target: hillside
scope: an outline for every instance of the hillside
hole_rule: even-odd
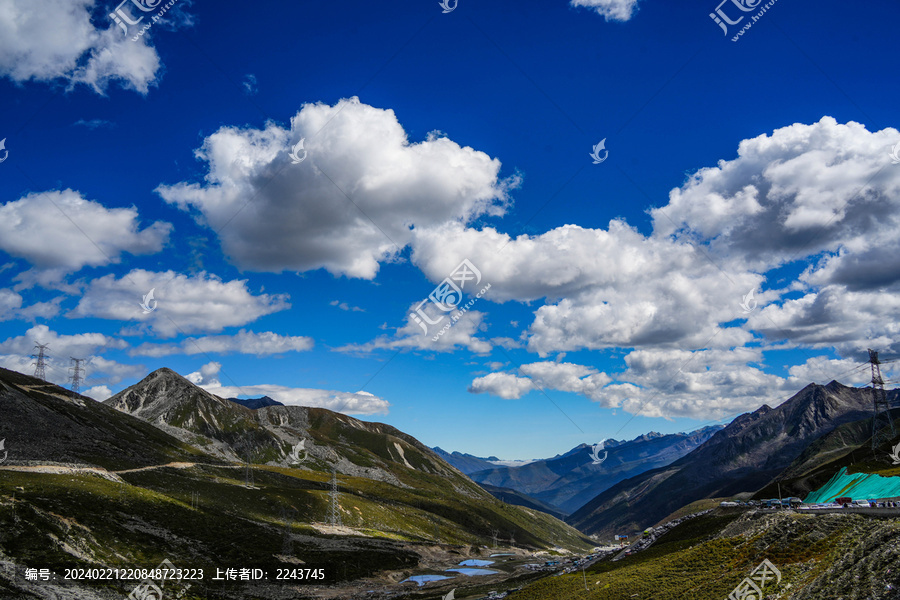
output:
[[[662,536],[648,549],[614,561],[606,559],[568,574],[543,579],[510,596],[510,600],[556,600],[562,598],[578,598],[584,600],[725,600],[766,559],[778,570],[779,576],[767,580],[763,588],[764,598],[784,600],[897,600],[900,587],[900,549],[894,541],[900,537],[900,519],[873,518],[850,514],[798,514],[793,512],[733,511],[715,510],[710,514],[685,521]],[[736,598],[758,598],[736,594]]]
[[[495,497],[506,503],[541,511],[560,519],[564,519],[565,515],[556,509],[537,500],[530,496],[509,488],[503,488],[492,486],[488,484],[481,484],[479,485]]]
[[[629,531],[640,531],[684,505],[699,499],[728,496],[744,492],[755,492],[781,473],[813,442],[844,424],[865,419],[871,415],[871,390],[846,387],[834,381],[825,386],[811,384],[774,409],[766,406],[737,418],[694,451],[664,468],[652,470],[622,482],[599,495],[569,517],[568,522],[585,532],[606,535]]]
[[[592,463],[591,446],[583,444],[562,455],[551,459],[541,460],[519,467],[496,467],[471,473],[470,477],[480,484],[512,489],[529,496],[565,514],[573,512],[602,492],[619,482],[647,471],[667,465],[684,456],[708,440],[722,426],[710,426],[694,432],[665,435],[653,432],[628,441],[607,440],[603,447],[608,456],[599,466]]]
[[[31,461],[89,464],[108,469],[128,469],[179,461],[212,462],[211,457],[140,419],[123,413],[50,383],[0,367],[0,439],[4,439],[8,457],[4,465],[26,465]]]
[[[385,585],[413,574],[423,561],[450,560],[452,555],[479,556],[478,548],[490,544],[493,530],[514,541],[517,552],[555,547],[585,550],[593,543],[559,520],[539,512],[502,503],[440,459],[420,442],[388,425],[364,422],[328,410],[289,406],[270,406],[253,411],[207,393],[170,371],[162,369],[110,400],[177,434],[179,439],[140,419],[87,398],[69,399],[65,390],[11,371],[0,371],[0,407],[16,417],[14,425],[4,418],[0,438],[6,437],[11,460],[0,465],[0,564],[39,565],[60,572],[63,567],[154,567],[165,557],[180,567],[214,569],[220,566],[325,568],[328,586]],[[341,526],[326,525],[333,468]],[[18,583],[3,582],[5,570],[0,567],[0,597],[29,598]],[[244,598],[276,593],[261,583],[251,592],[235,588],[221,597]],[[222,454],[244,452],[269,461],[246,464],[221,458]],[[297,455],[301,462],[289,467],[291,443],[302,438],[306,451]],[[94,599],[95,586],[81,586],[78,598]],[[220,458],[192,448],[180,439],[191,439]],[[45,464],[52,461],[87,463],[64,468]],[[26,468],[12,462],[23,457],[33,462]],[[115,594],[128,595],[123,583]]]

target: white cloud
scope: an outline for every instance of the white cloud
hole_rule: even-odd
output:
[[[178,274],[172,271],[154,272],[136,269],[118,279],[112,274],[91,281],[75,309],[68,313],[68,317],[95,317],[140,323],[135,335],[142,330],[150,329],[159,336],[166,337],[197,332],[217,332],[227,327],[244,325],[261,317],[290,307],[287,295],[252,294],[244,280],[223,281],[217,276],[203,272],[193,275]],[[143,297],[154,289],[155,309],[148,314],[140,307]],[[228,339],[210,339],[210,343],[226,349],[229,345]],[[260,345],[264,341],[257,337],[253,342]],[[154,304],[148,301],[151,309]]]
[[[602,388],[612,381],[610,377],[591,367],[570,363],[545,361],[521,365],[518,370],[522,377],[507,373],[493,373],[474,379],[469,388],[470,393],[490,393],[505,399],[517,399],[533,389],[556,390],[567,392],[579,393],[591,399],[596,399]]]
[[[891,166],[888,153],[900,134],[892,128],[872,133],[857,123],[840,124],[828,116],[811,125],[796,124],[740,143],[737,158],[697,172],[687,183],[671,192],[669,205],[651,210],[654,232],[647,237],[622,221],[612,221],[605,230],[566,225],[540,235],[512,237],[488,227],[477,230],[455,223],[415,229],[412,259],[432,281],[440,281],[463,257],[471,260],[493,286],[488,299],[495,302],[543,300],[527,333],[528,349],[542,356],[555,352],[583,349],[628,348],[690,349],[740,347],[754,338],[753,332],[762,332],[772,341],[786,337],[794,342],[857,350],[869,344],[900,350],[900,333],[896,326],[900,312],[895,299],[900,293],[900,170]],[[796,260],[810,265],[797,282],[782,290],[763,288],[770,271]],[[749,289],[755,289],[761,307],[746,324],[723,325],[746,317],[738,304]],[[791,290],[805,293],[802,300],[782,300]]]
[[[738,158],[699,170],[683,187],[671,191],[668,206],[650,211],[654,221],[654,237],[695,239],[707,244],[711,254],[719,260],[738,261],[750,270],[764,271],[794,260],[844,249],[844,256],[854,256],[872,245],[897,238],[891,235],[900,221],[900,170],[892,168],[888,155],[891,145],[900,139],[900,132],[892,128],[870,133],[860,123],[841,124],[831,117],[823,117],[819,122],[809,125],[798,123],[739,143]],[[895,273],[893,280],[900,280],[900,273]]]
[[[578,393],[609,409],[621,408],[630,413],[651,417],[685,417],[699,419],[720,418],[754,410],[765,403],[775,407],[812,380],[822,383],[830,381],[829,373],[843,372],[850,362],[817,357],[793,368],[788,379],[766,373],[754,364],[762,362],[762,351],[758,347],[692,351],[680,350],[640,350],[631,352],[625,359],[628,368],[614,379],[591,367],[576,364],[546,361],[522,365],[519,369],[520,376],[508,373],[494,373],[474,379],[468,390],[473,393],[488,393],[507,399],[517,399],[534,389]]]
[[[530,379],[523,377],[518,377],[514,374],[495,372],[482,377],[475,378],[467,390],[471,393],[489,393],[504,399],[518,399],[533,389],[535,389]]]
[[[403,350],[425,350],[439,352],[451,352],[459,348],[465,348],[476,354],[485,354],[491,351],[492,343],[479,337],[477,333],[485,331],[484,319],[485,314],[479,311],[470,309],[465,312],[448,328],[457,312],[444,313],[431,302],[426,302],[420,307],[429,320],[437,324],[430,324],[424,321],[420,324],[415,321],[418,316],[412,316],[421,303],[415,302],[407,312],[406,323],[391,335],[382,335],[371,341],[363,344],[350,344],[336,349],[343,352],[369,352],[376,349]]]
[[[689,243],[645,237],[622,221],[612,221],[606,229],[588,229],[573,225],[562,226],[537,236],[522,235],[514,239],[491,228],[468,229],[456,224],[416,232],[412,259],[432,281],[440,281],[465,256],[479,269],[491,288],[485,298],[493,302],[551,300],[538,308],[528,334],[528,348],[542,356],[559,351],[659,345],[700,347],[712,338],[714,343],[730,346],[750,340],[752,335],[735,327],[723,333],[718,324],[740,317],[740,297],[763,279],[759,275],[734,268],[724,273]]]
[[[172,228],[171,224],[159,221],[141,230],[136,208],[108,208],[97,202],[83,198],[79,192],[68,190],[28,194],[21,199],[0,205],[0,249],[13,256],[25,259],[35,267],[36,271],[16,277],[25,281],[32,280],[48,283],[63,274],[77,271],[86,266],[101,266],[118,262],[122,253],[127,252],[136,255],[158,253],[167,241]],[[52,243],[48,243],[48,235],[52,237]]]
[[[99,93],[104,93],[111,82],[117,82],[144,95],[155,82],[160,66],[160,61],[155,49],[147,45],[146,36],[134,42],[120,30],[113,27],[111,20],[104,20],[110,25],[105,29],[98,29],[91,24],[91,14],[95,6],[95,0],[6,0],[0,7],[0,76],[6,76],[16,82],[65,80],[72,86],[81,83],[89,86]]]
[[[102,385],[94,386],[88,389],[81,394],[83,395],[92,398],[98,401],[103,401],[107,399],[113,395],[109,387]]]
[[[255,397],[266,395],[286,405],[295,405],[324,408],[346,414],[362,414],[366,415],[387,414],[390,405],[386,400],[365,391],[360,391],[355,393],[305,388],[295,388],[271,384],[266,384],[235,386],[223,386],[217,379],[222,364],[216,362],[212,362],[203,366],[200,371],[189,374],[187,378],[215,395],[225,398],[245,396]]]
[[[15,315],[21,307],[23,300],[21,295],[11,290],[5,289],[0,289],[0,321],[15,318]]]
[[[341,302],[337,300],[330,301],[330,306],[335,306],[344,311],[361,312],[365,312],[365,310],[361,308],[356,306],[352,306],[345,302]]]
[[[261,356],[291,352],[299,352],[311,350],[314,345],[313,339],[305,336],[284,336],[271,332],[257,333],[241,330],[235,335],[206,336],[197,338],[188,338],[177,344],[159,344],[145,343],[129,351],[132,356],[143,356],[160,357],[178,354],[189,355],[213,353],[236,353]]]
[[[393,111],[372,107],[352,98],[333,105],[307,104],[292,118],[290,131],[270,122],[264,130],[224,127],[207,138],[195,155],[208,163],[208,172],[204,184],[186,183],[159,186],[158,192],[167,201],[183,209],[200,211],[197,219],[218,231],[224,251],[239,268],[271,272],[325,269],[336,275],[374,279],[381,261],[397,260],[397,254],[410,240],[412,227],[425,227],[450,221],[468,222],[481,215],[502,215],[508,202],[508,191],[518,180],[504,180],[499,177],[500,160],[442,137],[431,136],[423,142],[411,143]],[[300,164],[292,164],[288,152],[303,137],[308,158]]]
[[[602,16],[608,21],[618,21],[622,22],[630,20],[637,9],[638,0],[570,0],[571,5],[577,7],[586,7],[595,11]]]

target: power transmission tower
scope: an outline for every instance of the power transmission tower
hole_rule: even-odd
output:
[[[514,534],[515,533],[511,532],[510,533],[509,543],[510,547],[514,547],[515,545],[515,541]]]
[[[84,378],[84,372],[80,364],[87,359],[70,357],[71,361],[75,363],[75,367],[70,367],[70,370],[73,370],[71,391],[75,394],[78,394],[80,390],[80,385]]]
[[[36,359],[34,376],[45,381],[45,371],[46,359],[50,358],[43,353],[48,349],[49,345],[47,344],[41,344],[36,342],[35,348],[38,352],[31,357]]]
[[[332,474],[331,489],[329,494],[330,500],[330,504],[328,518],[328,524],[335,526],[341,526],[342,524],[339,501],[338,498],[338,491],[336,474],[336,470],[332,468]]]
[[[872,375],[873,401],[873,425],[872,448],[875,452],[882,443],[892,441],[896,434],[890,412],[890,406],[888,402],[880,369],[880,362],[877,351],[868,349]]]
[[[496,549],[498,545],[498,542],[499,530],[494,529],[492,530],[493,548]]]

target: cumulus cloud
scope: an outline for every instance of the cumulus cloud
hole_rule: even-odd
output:
[[[188,355],[216,353],[220,354],[237,353],[264,356],[289,352],[299,352],[311,350],[314,345],[313,339],[305,336],[284,336],[271,332],[255,333],[241,329],[236,335],[207,336],[196,338],[188,338],[177,344],[160,344],[144,343],[129,352],[134,356],[143,356],[160,357],[179,354]]]
[[[107,19],[105,29],[96,28],[91,22],[91,14],[95,6],[95,0],[7,0],[0,9],[0,76],[5,76],[16,82],[62,80],[72,86],[82,83],[103,94],[112,81],[145,95],[155,82],[161,65],[157,51],[149,45],[147,36],[134,41],[127,37]]]
[[[94,386],[84,391],[82,395],[92,398],[98,401],[103,401],[107,399],[112,396],[112,392],[109,387],[102,385]]]
[[[355,393],[306,388],[295,388],[271,384],[265,384],[234,386],[223,386],[218,379],[221,363],[212,362],[203,366],[200,371],[189,374],[187,378],[212,393],[223,398],[246,396],[268,396],[284,404],[323,408],[346,414],[361,414],[366,415],[387,414],[390,405],[386,400],[365,391],[360,391]]]
[[[668,205],[651,211],[655,238],[674,237],[699,240],[709,245],[711,254],[722,260],[740,261],[748,269],[762,271],[780,266],[789,261],[844,249],[845,256],[856,255],[875,242],[887,241],[886,232],[895,230],[900,215],[900,170],[891,167],[888,150],[900,137],[900,132],[892,128],[871,133],[860,123],[841,124],[831,117],[825,117],[811,125],[797,123],[739,143],[737,159],[719,161],[718,166],[700,169],[685,185],[671,192]]]
[[[517,399],[533,389],[554,390],[578,393],[595,400],[601,389],[613,380],[609,376],[590,367],[572,363],[544,361],[521,365],[518,370],[522,376],[506,373],[493,373],[474,379],[469,388],[470,393],[489,393],[505,399]]]
[[[182,183],[160,186],[157,190],[166,201],[186,210],[196,210],[198,220],[217,231],[225,253],[242,269],[272,272],[326,269],[333,274],[366,279],[375,278],[380,262],[394,260],[411,238],[411,229],[453,221],[466,223],[481,215],[502,215],[508,203],[508,192],[518,181],[499,177],[500,161],[480,152],[435,134],[420,142],[410,142],[394,111],[372,107],[352,97],[333,105],[307,104],[292,118],[290,131],[270,122],[263,130],[224,127],[207,138],[195,155],[208,164],[204,183]],[[302,138],[307,157],[301,164],[292,164],[288,152]]]
[[[840,124],[828,116],[811,125],[795,124],[740,143],[737,158],[700,171],[670,194],[670,204],[651,211],[654,232],[647,237],[623,221],[613,220],[605,230],[566,225],[538,235],[513,238],[488,226],[476,230],[454,222],[415,230],[412,259],[432,281],[439,281],[462,256],[470,259],[492,285],[490,301],[545,302],[536,311],[526,336],[528,349],[542,356],[558,351],[616,348],[722,349],[743,346],[761,331],[767,338],[856,350],[870,344],[896,349],[897,296],[900,289],[900,244],[895,232],[900,228],[900,170],[891,166],[888,153],[900,134],[892,128],[872,133],[857,123]],[[763,288],[770,271],[796,261],[810,265],[796,283],[783,290]],[[755,290],[761,308],[744,325],[740,301],[749,290]],[[787,292],[803,291],[801,300],[784,300]]]
[[[16,277],[22,281],[35,280],[48,284],[63,274],[75,272],[86,266],[101,266],[119,262],[122,253],[141,255],[159,252],[167,241],[172,228],[171,224],[158,221],[141,230],[137,208],[108,208],[95,201],[85,199],[78,191],[68,190],[28,194],[20,199],[0,205],[0,249],[11,255],[27,260],[35,269],[28,274]],[[47,243],[47,237],[52,234],[53,243]]]
[[[504,399],[517,399],[533,389],[535,389],[530,379],[523,377],[519,377],[513,374],[496,372],[474,379],[468,390],[471,393],[488,393]]]
[[[410,306],[406,319],[406,324],[399,328],[392,335],[382,335],[371,341],[363,344],[350,344],[337,348],[338,351],[359,353],[372,351],[378,349],[401,350],[425,350],[439,352],[451,352],[458,348],[465,348],[476,354],[485,354],[490,352],[493,346],[491,342],[477,335],[486,330],[485,313],[475,310],[444,312],[431,302],[416,303]],[[424,312],[426,320],[419,316],[419,311]]]
[[[604,17],[606,21],[617,21],[622,22],[630,20],[637,10],[638,0],[570,0],[571,6],[578,7],[585,7],[594,10],[598,14]]]
[[[65,316],[72,318],[88,317],[137,322],[139,327],[125,333],[134,334],[149,330],[161,337],[170,337],[198,332],[218,332],[227,327],[245,325],[265,315],[287,309],[290,305],[286,295],[252,294],[245,280],[224,281],[215,275],[204,272],[193,275],[185,275],[171,271],[157,272],[135,269],[118,279],[111,274],[91,281],[76,307]],[[264,347],[267,341],[275,344],[286,341],[260,335],[264,338],[256,337],[251,340],[257,349]],[[225,338],[215,339],[209,338],[209,343],[227,350],[232,343]],[[146,314],[140,305],[143,299],[153,289],[155,297],[146,304],[152,311]]]
[[[736,329],[722,334],[719,324],[739,317],[741,294],[762,282],[761,275],[735,269],[724,272],[689,243],[647,237],[617,219],[605,230],[566,225],[536,236],[523,235],[514,239],[491,228],[476,230],[455,224],[416,232],[412,261],[436,282],[452,271],[459,256],[466,256],[482,272],[482,281],[492,286],[486,298],[493,302],[551,300],[538,308],[528,334],[528,349],[542,356],[559,351],[659,345],[699,347],[712,338],[717,343],[730,345],[753,338],[749,333]]]
[[[497,372],[474,379],[468,390],[473,393],[489,393],[505,399],[516,399],[535,389],[578,393],[609,409],[622,409],[631,414],[651,417],[709,419],[719,419],[754,410],[765,404],[774,407],[811,382],[826,384],[841,373],[845,384],[864,383],[865,375],[854,360],[814,357],[801,364],[791,367],[787,378],[767,373],[759,366],[763,361],[762,348],[711,349],[695,351],[650,349],[633,351],[624,358],[628,368],[614,378],[584,365],[546,361],[522,365],[516,374]]]

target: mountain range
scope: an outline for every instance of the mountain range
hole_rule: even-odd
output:
[[[26,375],[0,368],[0,440],[5,440],[5,456],[0,468],[0,597],[25,598],[19,583],[6,578],[7,565],[40,565],[61,573],[64,567],[154,567],[166,558],[179,567],[205,568],[210,572],[224,565],[238,566],[326,568],[328,585],[336,585],[388,571],[403,579],[421,564],[454,552],[465,557],[476,548],[492,543],[492,533],[514,540],[517,548],[589,550],[595,543],[562,521],[540,511],[501,503],[414,438],[386,424],[366,422],[321,408],[275,405],[252,409],[209,393],[169,369],[160,369],[102,403]],[[261,589],[235,591],[221,598],[283,597]],[[77,585],[79,600],[98,600],[108,596]],[[328,523],[334,501],[340,523]],[[119,584],[118,598],[129,593]]]
[[[649,470],[667,465],[684,456],[705,442],[723,426],[719,425],[706,427],[690,433],[663,434],[651,432],[629,441],[605,440],[600,454],[607,456],[597,465],[592,456],[592,446],[582,444],[561,455],[515,467],[500,466],[487,462],[489,466],[480,470],[473,470],[482,459],[456,453],[444,457],[448,462],[468,473],[469,477],[487,489],[511,490],[528,496],[541,505],[546,505],[562,515],[573,512],[602,492],[619,482]]]
[[[588,502],[568,517],[567,522],[587,533],[610,536],[615,533],[640,531],[689,503],[706,498],[729,497],[744,493],[749,497],[775,479],[814,443],[840,427],[869,418],[872,413],[872,388],[852,388],[833,381],[826,385],[810,384],[775,409],[765,405],[753,412],[741,415],[691,452],[666,466],[648,471],[618,483]],[[821,465],[826,459],[814,450],[807,460]],[[896,403],[900,391],[889,391],[889,401]]]

